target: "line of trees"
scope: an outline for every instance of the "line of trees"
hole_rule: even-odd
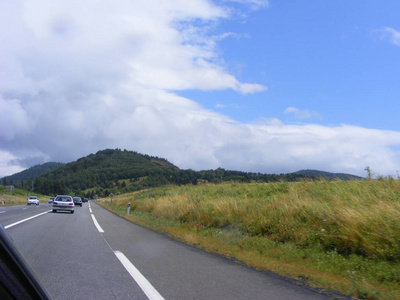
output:
[[[237,171],[230,171],[222,169],[200,171],[188,170],[181,170],[164,159],[126,150],[114,149],[107,149],[82,158],[34,178],[17,183],[16,187],[30,189],[33,180],[34,191],[45,195],[68,194],[77,194],[91,198],[95,196],[107,196],[110,192],[117,193],[124,193],[163,185],[172,184],[176,185],[197,184],[201,182],[216,183],[227,181],[249,182],[254,181],[260,182],[283,181],[295,181],[306,176],[301,174],[270,174],[252,173]]]
[[[266,182],[289,181],[297,181],[306,176],[293,174],[282,174],[278,175],[272,174],[264,174],[229,171],[222,169],[210,170],[198,172],[191,170],[167,169],[162,169],[137,175],[130,178],[118,173],[105,171],[97,176],[88,176],[88,174],[78,174],[74,177],[68,176],[68,180],[54,179],[39,177],[34,179],[34,190],[39,193],[47,195],[66,194],[78,194],[91,199],[95,196],[108,196],[111,191],[116,194],[135,191],[160,186],[169,184],[178,185],[205,183],[219,183],[228,181],[247,182]],[[20,182],[17,187],[23,188],[24,183]]]

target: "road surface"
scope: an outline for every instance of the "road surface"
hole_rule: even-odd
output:
[[[323,293],[297,284],[293,281],[267,272],[258,271],[231,260],[208,253],[194,247],[173,240],[165,236],[134,224],[112,213],[93,202],[89,202],[80,207],[75,207],[75,214],[65,212],[51,213],[51,205],[43,203],[38,206],[26,206],[0,207],[0,222],[12,238],[16,246],[41,283],[53,299],[203,299],[277,299],[281,300],[290,299],[331,299],[329,293]]]

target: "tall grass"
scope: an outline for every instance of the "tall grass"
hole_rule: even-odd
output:
[[[349,293],[362,298],[386,298],[381,295],[388,295],[387,299],[400,297],[400,181],[392,179],[378,180],[348,181],[315,181],[241,184],[237,183],[211,184],[177,187],[166,187],[120,196],[114,206],[125,206],[130,201],[133,214],[146,215],[172,224],[176,224],[199,236],[207,236],[219,239],[234,248],[236,252],[247,251],[270,260],[285,260],[285,264],[298,264],[302,260],[304,269],[295,276],[319,281],[312,274],[317,269],[346,279],[351,288]],[[390,285],[390,291],[382,292]],[[230,255],[238,256],[232,251]],[[375,291],[380,285],[379,293]],[[286,265],[286,270],[292,268]]]
[[[27,202],[28,194],[37,196],[39,199],[40,203],[47,202],[49,198],[48,197],[48,196],[43,195],[32,192],[27,192],[27,191],[15,188],[10,194],[10,192],[5,190],[5,186],[0,185],[0,205],[2,199],[4,201],[4,205],[17,205],[26,204]]]
[[[240,229],[242,233],[252,236],[267,236],[270,240],[278,242],[293,242],[299,247],[318,247],[327,251],[334,251],[344,255],[357,254],[371,259],[376,258],[392,261],[400,261],[400,180],[370,181],[316,181],[292,183],[282,182],[277,183],[229,184],[174,187],[146,191],[131,196],[132,209],[158,217],[176,220],[191,227],[198,223],[197,226],[219,228],[230,225]]]

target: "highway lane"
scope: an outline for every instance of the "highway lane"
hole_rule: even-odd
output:
[[[34,216],[43,212],[51,210],[52,206],[47,203],[42,203],[38,206],[34,205],[29,205],[31,206],[26,205],[4,206],[0,206],[0,222],[4,227],[18,221]]]
[[[281,277],[249,268],[228,259],[223,258],[173,240],[163,235],[145,229],[115,215],[110,215],[108,211],[94,204],[92,208],[99,223],[104,231],[103,235],[112,248],[122,251],[153,285],[165,299],[308,299],[328,299],[325,295],[320,294],[303,287],[300,287]]]
[[[207,253],[194,247],[175,241],[163,235],[141,227],[115,215],[94,203],[90,202],[75,208],[75,214],[63,213],[49,213],[7,229],[21,253],[26,258],[36,274],[54,299],[175,299],[330,299],[325,295],[305,287],[301,287],[284,278],[265,272],[255,270],[221,257]],[[140,278],[132,278],[120,260],[120,253],[134,266],[147,283],[143,284]],[[100,232],[93,223],[92,214],[101,228],[105,232]],[[4,219],[0,213],[0,223]]]
[[[49,213],[10,228],[6,230],[13,240],[18,249],[31,267],[39,280],[53,299],[147,299],[144,293],[133,281],[100,233],[96,229],[90,216],[87,203],[81,207],[75,207],[75,214],[65,213]]]

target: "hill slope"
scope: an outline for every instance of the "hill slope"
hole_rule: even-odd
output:
[[[59,168],[63,166],[64,165],[63,163],[53,162],[48,162],[43,164],[37,165],[34,166],[25,170],[6,177],[6,180],[8,184],[13,185],[26,180],[37,177],[45,173],[50,172]]]
[[[333,173],[322,171],[314,170],[310,170],[306,169],[308,170],[301,170],[294,173],[295,174],[300,174],[312,177],[321,177],[325,179],[331,179],[350,180],[359,180],[364,178],[358,176],[349,174],[341,173]]]
[[[353,176],[340,177],[336,174],[326,172],[305,170],[288,174],[267,174],[233,171],[222,169],[197,171],[180,169],[165,159],[151,156],[131,151],[116,149],[105,149],[81,158],[76,161],[63,165],[55,170],[46,173],[36,177],[34,183],[35,192],[47,195],[64,194],[77,194],[85,197],[106,196],[111,192],[115,194],[135,191],[168,184],[181,185],[189,184],[231,182],[264,182],[297,181],[303,178],[317,179],[321,177],[328,178],[341,178],[345,180],[357,179]],[[32,180],[19,182],[16,187],[25,188],[31,188]]]
[[[114,186],[118,190],[129,185],[129,180],[147,183],[146,178],[169,171],[179,170],[178,168],[164,159],[141,154],[131,151],[116,149],[106,149],[82,158],[74,162],[69,163],[58,169],[40,176],[36,180],[37,189],[46,194],[69,193],[73,192],[77,193],[90,189],[112,189]],[[135,190],[140,188],[132,188]]]

